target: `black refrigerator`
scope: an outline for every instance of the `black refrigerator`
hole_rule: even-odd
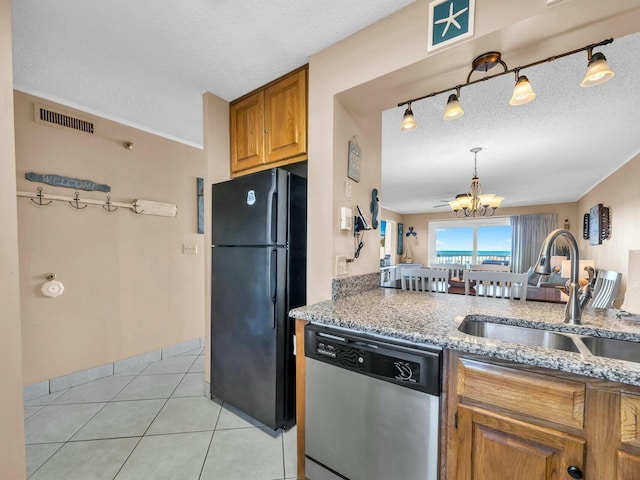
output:
[[[295,424],[295,358],[293,354],[294,321],[288,315],[288,310],[306,304],[306,218],[307,190],[306,179],[282,169],[272,169],[212,185],[211,376],[211,394],[273,429],[288,428]]]

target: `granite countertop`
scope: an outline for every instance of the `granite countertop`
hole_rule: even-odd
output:
[[[583,375],[640,386],[640,363],[628,362],[589,355],[507,342],[468,335],[458,331],[459,325],[468,314],[483,319],[487,316],[490,322],[533,327],[578,334],[597,336],[639,342],[640,349],[640,323],[632,320],[617,319],[614,312],[584,310],[581,325],[562,324],[564,305],[533,302],[525,302],[457,295],[434,294],[378,288],[334,301],[327,301],[294,309],[289,313],[293,317],[324,325],[343,328],[362,333],[406,340],[416,343],[434,345],[459,351],[488,356]]]

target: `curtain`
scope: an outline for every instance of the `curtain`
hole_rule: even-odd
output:
[[[547,234],[556,229],[557,221],[557,215],[554,213],[547,214],[535,214],[511,216],[510,221],[512,229],[512,272],[521,273],[525,272],[536,263],[542,245]]]

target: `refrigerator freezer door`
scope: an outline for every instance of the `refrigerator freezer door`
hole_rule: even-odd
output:
[[[212,247],[211,393],[275,430],[284,426],[285,360],[282,355],[287,328],[288,317],[285,311],[286,249],[271,247]]]
[[[241,177],[225,182],[212,185],[212,245],[286,245],[287,227],[287,173],[277,169],[273,169]]]

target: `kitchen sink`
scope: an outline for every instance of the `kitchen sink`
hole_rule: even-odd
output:
[[[580,350],[572,338],[563,334],[545,330],[516,326],[494,323],[478,320],[472,320],[466,319],[459,328],[460,331],[469,335],[528,345],[580,353]]]
[[[503,324],[467,317],[463,321],[459,327],[459,331],[474,336],[534,346],[608,358],[640,363],[640,343],[636,342],[567,333],[557,332],[527,327],[523,327]]]
[[[640,344],[635,342],[620,340],[598,337],[591,337],[581,336],[580,339],[592,354],[597,356],[610,358],[640,363]]]

